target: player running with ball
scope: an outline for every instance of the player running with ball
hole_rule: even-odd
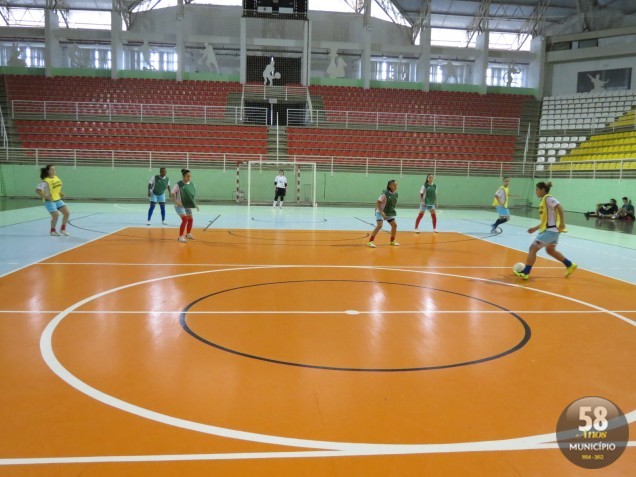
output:
[[[558,200],[549,193],[553,183],[538,182],[535,191],[537,197],[541,199],[538,209],[541,221],[540,225],[528,229],[528,233],[533,233],[539,230],[539,234],[531,245],[527,257],[525,267],[522,271],[513,270],[514,274],[523,279],[528,280],[531,269],[535,262],[538,251],[545,247],[548,254],[564,264],[566,268],[565,276],[568,277],[577,269],[577,265],[569,260],[556,250],[557,243],[561,232],[566,231],[564,215],[563,209]]]

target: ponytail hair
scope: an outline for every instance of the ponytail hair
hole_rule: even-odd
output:
[[[552,183],[550,182],[540,182],[536,184],[536,188],[541,189],[546,191],[546,193],[549,193],[552,186]]]
[[[40,169],[40,179],[44,180],[47,176],[48,178],[50,168],[55,167],[51,164],[49,164],[44,167]]]
[[[189,173],[190,173],[190,170],[183,168],[185,169],[181,169],[182,176],[184,176]]]

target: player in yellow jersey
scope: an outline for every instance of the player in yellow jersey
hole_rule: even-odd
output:
[[[43,199],[45,207],[51,216],[50,235],[55,236],[63,235],[70,236],[66,229],[70,216],[70,211],[67,205],[63,202],[64,195],[62,191],[62,182],[56,175],[56,169],[54,165],[48,165],[40,169],[40,177],[41,181],[36,188],[36,193]],[[63,216],[61,228],[59,233],[55,230],[60,211]]]
[[[548,254],[564,264],[566,268],[565,278],[569,276],[577,269],[577,265],[569,260],[556,250],[557,243],[561,232],[566,231],[565,221],[563,209],[558,200],[549,193],[553,183],[538,182],[536,185],[535,193],[541,200],[538,210],[540,216],[541,222],[538,226],[528,229],[528,233],[533,233],[539,230],[539,234],[530,246],[524,269],[521,271],[514,270],[514,274],[523,279],[528,280],[531,269],[535,262],[538,251],[545,247]]]
[[[494,195],[492,205],[495,206],[499,216],[498,220],[491,225],[491,233],[495,234],[498,226],[510,220],[510,212],[508,208],[510,177],[504,177],[503,181],[503,185],[498,188]]]

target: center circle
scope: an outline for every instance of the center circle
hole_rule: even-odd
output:
[[[253,284],[230,288],[203,296],[188,304],[180,314],[180,324],[187,333],[201,342],[225,352],[252,359],[283,365],[337,371],[366,372],[391,372],[428,371],[474,365],[502,358],[521,349],[531,338],[531,328],[519,315],[508,309],[489,301],[453,291],[413,284],[382,281],[324,279],[322,280],[290,280]],[[262,294],[265,290],[260,287],[267,287],[304,285],[315,286],[319,284],[339,285],[337,289],[340,293],[348,293],[342,288],[345,284],[352,285],[395,287],[403,287],[430,292],[436,292],[455,296],[455,300],[459,297],[487,305],[495,309],[492,313],[499,317],[502,315],[514,318],[515,322],[521,325],[523,331],[521,339],[501,351],[470,359],[464,359],[432,365],[408,366],[375,366],[353,365],[346,366],[317,364],[313,362],[303,362],[303,360],[279,359],[269,356],[265,353],[248,352],[235,345],[222,345],[219,339],[208,339],[205,333],[195,331],[188,321],[195,307],[210,299],[221,297],[225,294],[244,291],[253,292],[257,291]],[[341,311],[311,311],[311,315],[344,315],[352,319],[366,319],[366,315],[374,316],[376,320],[385,313],[394,313],[400,315],[435,315],[436,311],[422,311],[384,312],[380,310],[369,312],[349,309]],[[270,311],[254,310],[246,313],[277,317],[295,312],[282,310],[278,312]],[[235,320],[242,315],[235,310],[228,309],[226,314]],[[224,316],[223,310],[214,311],[213,316]],[[465,314],[470,316],[474,308],[466,309]],[[286,296],[275,294],[267,293],[274,296]],[[207,311],[202,311],[200,315],[205,315]],[[475,343],[471,343],[471,348],[475,347]],[[319,340],[319,334],[314,339]],[[488,310],[481,310],[487,314]]]

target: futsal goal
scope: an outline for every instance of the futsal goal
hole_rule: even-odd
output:
[[[237,184],[236,197],[237,203],[244,203],[248,205],[273,205],[275,190],[274,181],[280,170],[284,172],[287,182],[286,194],[284,203],[288,206],[316,206],[316,163],[306,162],[258,161],[249,161],[237,165]]]

